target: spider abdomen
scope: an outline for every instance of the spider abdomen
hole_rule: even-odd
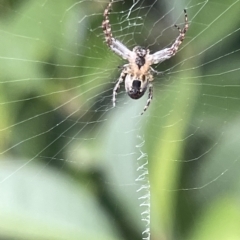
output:
[[[149,81],[144,81],[140,79],[135,79],[130,76],[132,75],[127,75],[125,81],[125,87],[126,91],[131,98],[134,99],[138,99],[142,97],[146,91],[147,90],[148,82]]]

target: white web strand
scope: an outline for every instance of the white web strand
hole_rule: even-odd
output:
[[[138,166],[137,171],[139,175],[136,180],[136,182],[140,183],[141,185],[137,192],[139,192],[143,195],[139,198],[140,202],[140,207],[144,209],[143,210],[141,214],[141,218],[144,223],[145,223],[146,229],[142,232],[143,238],[143,240],[150,240],[150,234],[151,236],[150,227],[150,213],[151,207],[150,203],[151,197],[150,188],[150,184],[148,176],[149,175],[148,168],[148,156],[147,154],[142,152],[141,150],[144,145],[145,141],[140,136],[138,137],[141,141],[141,143],[136,146],[141,154],[139,158],[137,160]]]

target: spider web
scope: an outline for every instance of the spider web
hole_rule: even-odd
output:
[[[239,53],[240,23],[238,15],[240,4],[239,0],[223,1],[150,1],[136,0],[115,2],[110,17],[114,37],[131,49],[137,45],[145,46],[152,52],[171,46],[178,34],[174,24],[182,27],[184,23],[183,9],[186,8],[190,25],[184,41],[175,57],[161,64],[152,67],[164,74],[156,76],[153,83],[154,98],[144,115],[140,115],[147,100],[147,95],[136,101],[129,98],[122,87],[117,96],[116,108],[111,107],[112,90],[121,70],[117,67],[126,63],[107,48],[101,26],[103,13],[108,1],[92,0],[60,0],[18,1],[2,0],[0,14],[1,41],[0,48],[0,110],[1,116],[0,155],[0,238],[8,239],[151,239],[210,239],[238,239],[239,232],[237,224],[240,220],[239,207],[239,178],[240,110]]]

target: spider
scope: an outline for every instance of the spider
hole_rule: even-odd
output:
[[[112,103],[115,108],[117,92],[120,87],[121,83],[125,80],[125,89],[129,96],[133,99],[138,99],[142,97],[149,87],[149,92],[147,102],[141,114],[145,112],[149,106],[153,97],[153,87],[152,82],[154,79],[153,74],[158,74],[159,72],[155,71],[151,66],[151,65],[160,63],[174,56],[177,52],[179,48],[185,37],[185,35],[188,29],[188,21],[186,9],[184,9],[185,23],[183,29],[179,28],[177,25],[173,25],[179,30],[179,34],[174,42],[171,47],[163,49],[152,54],[150,54],[150,50],[139,46],[135,46],[131,52],[123,43],[113,37],[112,31],[109,19],[109,15],[112,7],[113,0],[110,0],[103,14],[104,19],[102,23],[102,26],[105,37],[106,43],[113,52],[118,55],[123,59],[128,61],[128,64],[126,64],[121,67],[122,71],[114,87],[113,92]]]

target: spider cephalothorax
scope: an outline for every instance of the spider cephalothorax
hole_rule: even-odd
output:
[[[113,37],[111,27],[109,20],[109,15],[113,1],[111,0],[104,11],[104,19],[102,25],[103,30],[105,35],[106,42],[112,51],[130,63],[123,65],[121,74],[113,90],[113,106],[115,106],[117,92],[120,87],[120,84],[125,80],[125,89],[129,96],[133,99],[138,99],[142,97],[149,87],[149,93],[147,103],[143,110],[142,115],[146,111],[152,99],[153,95],[153,86],[152,88],[153,74],[157,72],[151,67],[151,65],[160,63],[170,58],[175,55],[179,47],[184,39],[186,33],[188,29],[188,21],[186,11],[184,8],[185,20],[185,24],[183,29],[180,29],[177,25],[173,25],[179,30],[179,34],[172,46],[156,52],[151,55],[149,49],[144,48],[139,46],[135,46],[131,52],[125,45]]]
[[[133,48],[133,52],[137,53],[136,54],[136,57],[135,62],[139,69],[146,63],[146,58],[145,60],[146,55],[150,52],[144,48],[140,47],[141,46],[137,46]]]

